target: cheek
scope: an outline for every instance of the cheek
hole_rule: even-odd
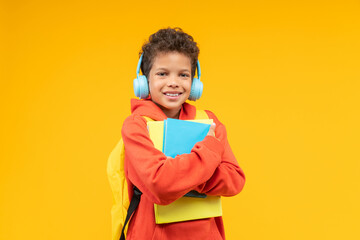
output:
[[[153,94],[161,90],[161,84],[157,81],[149,81],[148,86],[149,84],[149,89],[150,93],[154,93]]]
[[[190,91],[192,85],[192,81],[189,81],[188,85],[187,83],[187,87]]]

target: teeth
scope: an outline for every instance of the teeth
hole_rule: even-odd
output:
[[[179,93],[174,94],[168,93],[165,94],[168,96],[173,96],[171,97],[179,96]]]

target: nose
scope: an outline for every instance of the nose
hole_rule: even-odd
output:
[[[179,85],[177,77],[173,76],[171,77],[170,77],[167,83],[167,86],[170,87],[174,88],[179,87]]]

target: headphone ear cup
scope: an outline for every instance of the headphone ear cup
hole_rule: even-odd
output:
[[[191,87],[191,91],[189,96],[189,100],[194,101],[198,100],[201,96],[203,91],[203,83],[197,78],[193,78],[192,86]]]
[[[134,79],[133,84],[133,85],[135,96],[141,99],[144,99],[148,97],[149,95],[149,91],[148,82],[146,76],[142,75]]]

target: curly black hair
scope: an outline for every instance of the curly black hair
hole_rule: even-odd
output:
[[[142,49],[139,54],[139,56],[144,53],[141,65],[141,70],[144,75],[148,78],[151,69],[153,64],[154,59],[158,53],[176,52],[181,53],[187,56],[191,59],[191,74],[192,78],[194,77],[199,53],[199,49],[196,42],[193,39],[193,37],[184,32],[181,28],[175,27],[177,28],[167,28],[158,30],[158,31],[150,36],[148,41],[143,44]]]

